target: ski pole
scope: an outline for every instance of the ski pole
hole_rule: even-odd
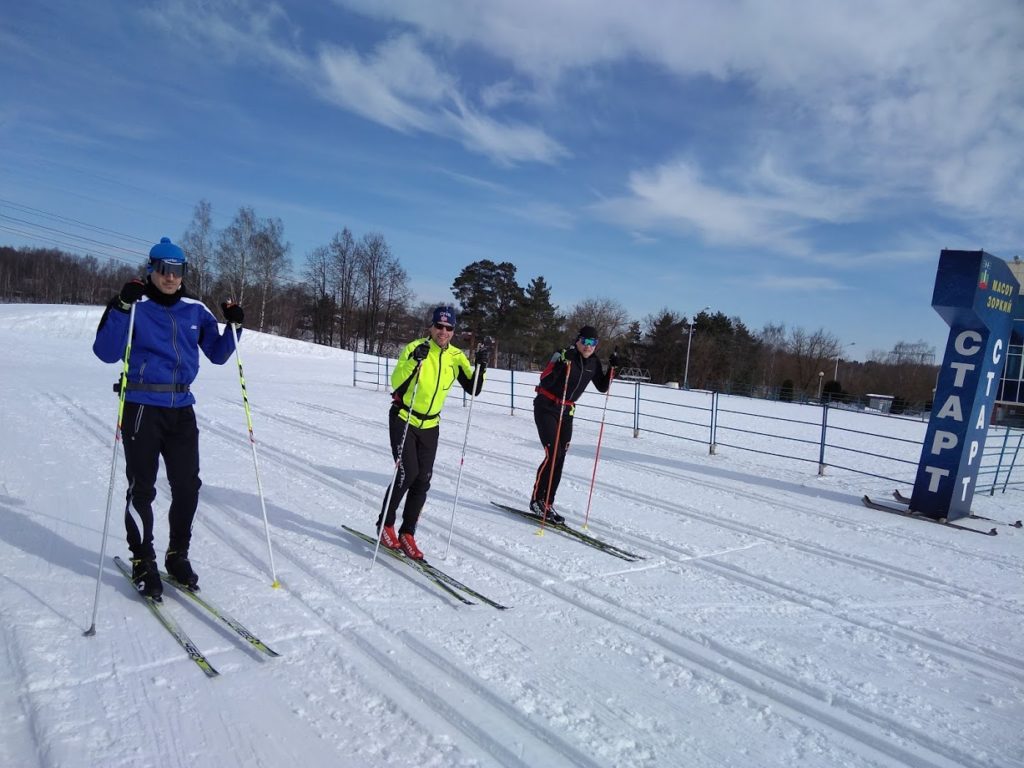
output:
[[[99,602],[102,571],[105,554],[116,472],[118,450],[121,443],[122,425],[132,340],[137,302],[133,302],[131,306],[126,344],[123,359],[119,390],[119,400],[117,412],[117,421],[114,440],[105,516],[102,534],[100,555],[98,565],[92,618],[90,626],[84,633],[85,636],[93,636],[96,632],[96,620]]]
[[[473,407],[477,390],[477,383],[480,373],[480,366],[477,366],[474,374],[470,399],[470,402],[460,460],[455,492],[448,539],[444,553],[442,555],[442,559],[446,559],[448,554],[453,534],[455,516],[457,507],[466,451],[468,440]]]
[[[551,467],[549,473],[549,479],[541,523],[536,535],[543,535],[545,525],[549,508],[560,441],[560,437],[565,410],[565,403],[571,371],[571,362],[566,360],[566,374],[560,406],[559,417],[556,429],[555,441],[552,447]]]
[[[239,374],[242,398],[245,412],[250,443],[252,450],[257,486],[264,526],[271,573],[273,581],[271,585],[275,590],[281,586],[276,574],[269,530],[269,526],[260,474],[250,406],[248,401],[242,363],[239,351],[237,333],[238,328],[234,323],[229,323],[226,329],[230,331],[232,337]]]
[[[609,381],[603,408],[598,437],[593,470],[584,522],[582,528],[587,531],[592,497],[595,484],[597,467],[600,454],[606,415],[610,395],[611,385],[614,379],[615,368],[609,368]]]
[[[381,521],[378,527],[373,556],[368,570],[372,570],[378,556],[380,545],[381,533],[386,522],[387,515],[401,463],[412,416],[412,409],[418,389],[421,366],[421,360],[416,366],[414,373],[415,378],[409,408],[410,413],[403,430],[402,438],[398,447],[392,479],[387,492],[381,515]]]

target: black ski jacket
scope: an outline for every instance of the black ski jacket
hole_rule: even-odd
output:
[[[608,392],[610,368],[606,371],[596,353],[585,359],[574,344],[566,348],[555,352],[542,372],[539,385],[535,388],[538,394],[557,404],[572,407],[591,381],[600,392]],[[568,373],[568,386],[566,386],[566,377]]]

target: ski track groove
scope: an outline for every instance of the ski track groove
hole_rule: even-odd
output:
[[[300,601],[312,615],[326,625],[344,642],[355,645],[384,672],[391,674],[398,662],[382,653],[377,644],[360,629],[372,625],[378,633],[388,637],[410,636],[405,631],[397,631],[323,578],[306,565],[304,561],[279,543],[276,549],[290,564],[341,602],[348,613],[361,616],[363,620],[343,627],[328,618],[302,595],[290,590],[290,594]],[[460,732],[481,751],[505,765],[529,768],[531,764],[517,758],[503,745],[461,714],[433,689],[418,681],[416,675],[410,673],[390,676],[413,697],[428,703],[429,710],[449,723],[452,729]],[[600,767],[555,733],[534,722],[464,673],[460,673],[456,681],[470,692],[476,700],[501,714],[503,725],[513,724],[533,740],[561,758],[572,760],[573,765],[595,768]],[[437,663],[443,657],[420,642],[413,645],[403,642],[403,647],[411,648],[426,663],[431,665],[442,679],[450,680],[453,666]],[[222,505],[214,505],[254,539],[261,538],[258,526],[235,510]],[[218,527],[214,532],[223,543],[235,550],[246,547]],[[406,715],[428,732],[430,727],[413,712],[406,710]],[[401,704],[385,691],[379,691],[401,710]],[[423,668],[417,667],[421,676]]]
[[[862,533],[883,533],[891,537],[946,550],[960,556],[994,563],[1005,568],[1012,568],[1024,572],[1019,562],[993,553],[984,553],[935,539],[924,540],[895,525],[882,525],[868,524],[846,517],[834,515],[805,505],[803,501],[794,501],[783,508],[788,512],[793,512],[829,522]],[[634,468],[647,474],[653,474],[682,483],[692,484],[735,497],[745,498],[760,505],[778,507],[778,500],[749,490],[728,487],[687,470],[680,470],[683,475],[661,467],[650,467],[631,460],[611,459],[619,465]],[[857,496],[855,507],[860,511],[861,505]]]
[[[15,685],[17,705],[21,712],[28,731],[31,735],[36,757],[40,768],[49,768],[54,765],[47,755],[42,746],[48,743],[38,715],[38,707],[32,705],[36,693],[28,683],[28,668],[15,635],[7,630],[11,623],[4,619],[3,624],[4,651],[9,661],[8,668],[18,673],[19,684]],[[4,748],[0,746],[0,752]]]
[[[801,717],[810,718],[847,740],[890,758],[921,767],[953,765],[963,768],[986,768],[986,763],[976,761],[968,754],[937,741],[921,731],[913,729],[862,706],[809,685],[801,684],[787,675],[746,657],[704,635],[690,636],[677,628],[655,621],[661,629],[678,636],[682,643],[635,628],[651,618],[577,585],[576,589],[611,608],[632,614],[634,621],[616,618],[610,610],[597,608],[544,586],[533,579],[525,578],[537,587],[590,614],[616,625],[624,632],[637,635],[660,646],[666,651],[711,675],[724,677],[749,692],[749,696],[768,706],[774,704],[785,707],[792,713],[792,722],[799,724]],[[927,762],[910,750],[891,743],[884,737],[886,732],[899,733],[908,741],[951,763]],[[338,490],[362,501],[362,495],[354,492],[342,482],[299,464],[308,477],[326,479]],[[477,552],[471,555],[495,567],[497,559],[508,554],[475,537],[467,536],[474,539],[481,549],[490,549],[496,558],[483,558]],[[708,658],[702,647],[710,648],[719,656],[746,669],[746,673],[724,667],[714,658]],[[822,708],[821,704],[842,711],[846,716],[839,716]],[[310,425],[289,419],[296,425],[310,430]],[[524,574],[502,569],[524,580]],[[551,574],[551,580],[559,582],[560,576]],[[775,682],[775,690],[764,693]],[[877,734],[868,729],[878,729],[882,733]],[[860,726],[854,719],[867,724]]]
[[[808,594],[765,577],[748,575],[737,567],[702,559],[680,559],[678,552],[658,544],[649,538],[618,531],[622,535],[648,549],[657,552],[671,562],[712,571],[730,580],[786,600],[847,623],[889,636],[910,645],[917,644],[948,657],[967,662],[981,671],[994,673],[1015,680],[1024,666],[1020,660],[994,649],[970,647],[904,627],[884,618],[860,618],[848,612],[824,608],[822,604],[835,607],[834,603],[826,598]],[[799,544],[788,538],[767,532],[755,526],[729,523],[726,527],[775,543],[790,546],[815,556],[907,580],[929,589],[937,587],[969,601],[976,601],[982,596],[962,590],[946,582],[868,559],[852,558],[816,545]],[[464,473],[462,482],[486,493],[494,491],[491,485]],[[315,429],[325,437],[339,439],[337,435],[294,419],[281,418],[294,426],[304,429]],[[1016,607],[995,600],[987,603],[993,607],[1015,613],[1021,613]],[[647,503],[671,513],[677,508],[659,503],[653,497]],[[329,478],[338,490],[350,494],[348,486]],[[723,521],[708,519],[705,513],[696,510],[697,517],[717,525]],[[757,579],[772,584],[776,591],[769,589]],[[344,442],[356,444],[351,439],[341,438]],[[317,411],[333,411],[321,406]],[[504,461],[516,461],[505,456]]]
[[[689,637],[684,633],[659,621],[654,622],[662,629],[677,635],[686,643],[695,646],[690,648],[666,638],[636,629],[636,624],[611,615],[609,608],[631,613],[642,622],[650,619],[576,584],[573,588],[605,604],[605,609],[588,606],[571,596],[555,594],[561,599],[643,638],[656,643],[681,659],[697,666],[714,676],[723,676],[748,691],[756,698],[766,697],[769,705],[773,702],[785,706],[797,715],[811,718],[841,735],[890,758],[906,761],[908,765],[931,766],[939,763],[924,762],[921,756],[890,742],[843,717],[821,709],[818,702],[822,702],[874,727],[902,734],[909,741],[917,744],[938,757],[955,761],[956,765],[981,767],[988,764],[975,761],[968,755],[864,708],[853,702],[845,702],[807,685],[802,685],[771,668],[756,663],[706,637]],[[709,523],[799,549],[813,555],[821,556],[858,567],[866,567],[884,574],[895,574],[929,587],[938,586],[956,591],[953,585],[865,558],[848,557],[816,545],[797,544],[790,539],[764,531],[758,527],[710,518],[700,511],[682,509],[683,513]],[[308,477],[363,501],[363,494],[356,494],[340,481],[311,469],[280,451],[285,460],[277,462],[304,472]],[[746,669],[747,673],[728,668],[701,652],[701,647],[711,648],[716,654]],[[295,419],[280,419],[307,430],[312,429],[325,437],[338,441],[340,436]],[[321,579],[301,565],[300,559],[288,553],[289,561],[322,583]],[[767,687],[764,678],[792,690],[779,690],[762,694]],[[680,509],[661,503],[649,496],[647,502],[670,513]],[[207,424],[206,429],[220,434],[223,438],[237,441],[237,435],[227,435],[212,424]],[[241,518],[231,509],[230,514],[237,524],[247,528],[254,524]],[[978,599],[978,595],[959,589],[958,594],[966,599]],[[523,579],[554,595],[552,588],[538,584],[532,579]],[[469,554],[492,565],[497,564],[493,558],[484,559],[476,553]],[[77,420],[77,412],[64,408],[70,420]],[[326,621],[311,605],[301,600],[313,614]],[[642,541],[649,546],[653,543],[640,536],[630,535],[633,539]],[[522,579],[523,575],[503,566],[503,570]],[[474,484],[493,490],[491,486],[472,478]],[[390,628],[374,620],[379,629],[393,633]],[[348,440],[364,450],[367,442]],[[842,621],[850,621],[848,616],[829,613]],[[506,556],[504,552],[487,546],[499,557]],[[98,432],[83,424],[93,437],[98,437]],[[345,631],[335,626],[330,627],[343,636]],[[805,596],[804,600],[818,601],[822,598]],[[1011,611],[1008,606],[997,605],[993,606]],[[502,461],[509,461],[511,457],[501,456]],[[877,632],[877,627],[867,626]]]

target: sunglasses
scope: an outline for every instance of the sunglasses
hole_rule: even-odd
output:
[[[454,330],[453,326],[440,323],[434,323],[433,326],[435,329],[450,332]]]
[[[599,339],[595,337],[580,337],[579,341],[582,345],[586,346],[597,347]]]
[[[183,278],[187,270],[187,264],[182,262],[161,260],[156,260],[152,262],[153,270],[162,275],[170,275]]]

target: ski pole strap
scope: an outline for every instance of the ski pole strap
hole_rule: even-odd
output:
[[[565,406],[572,408],[575,406],[575,402],[570,400],[563,400],[559,398],[554,394],[547,390],[539,386],[535,386],[535,391],[558,405]]]
[[[124,386],[127,391],[163,392],[172,393],[188,393],[190,390],[190,385],[182,384],[169,384],[137,383],[129,382]],[[113,385],[113,392],[120,393],[121,384],[118,382]]]

